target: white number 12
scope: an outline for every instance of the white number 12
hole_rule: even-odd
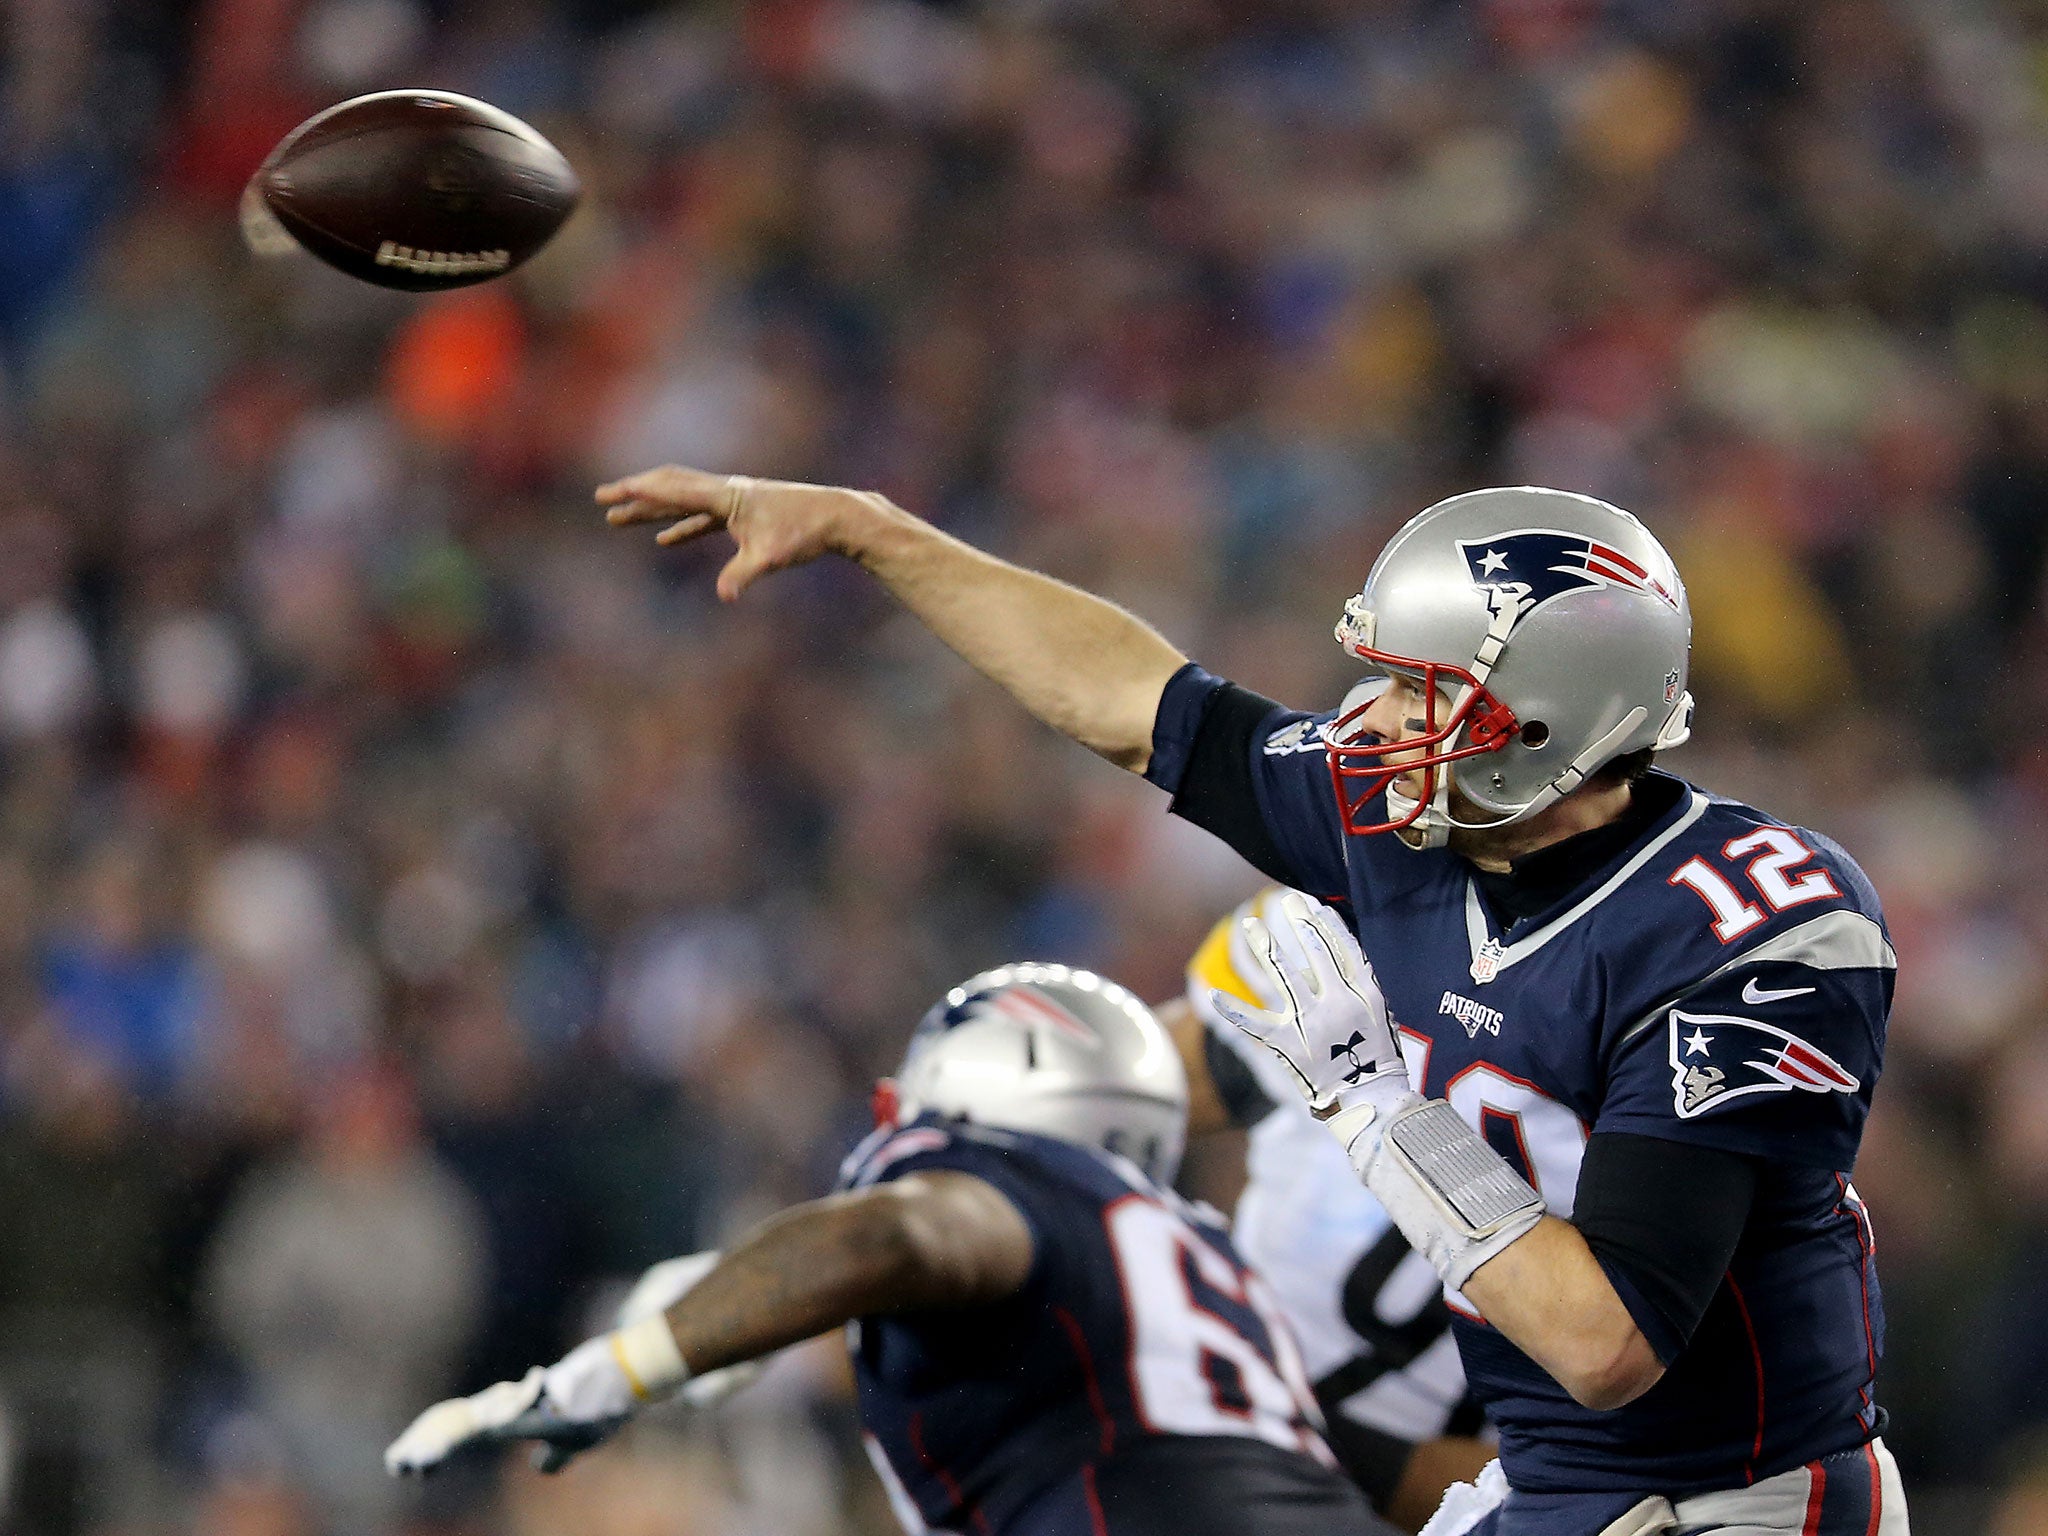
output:
[[[1804,903],[1839,896],[1840,891],[1826,869],[1814,868],[1792,878],[1791,871],[1816,857],[1790,830],[1780,827],[1767,827],[1728,842],[1721,855],[1732,862],[1751,854],[1745,873],[1772,913]],[[1766,911],[1743,897],[1724,875],[1697,855],[1687,861],[1671,874],[1667,883],[1688,887],[1704,900],[1713,914],[1713,932],[1722,943],[1729,942],[1766,921]]]

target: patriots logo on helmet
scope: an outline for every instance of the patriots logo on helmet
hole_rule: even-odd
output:
[[[1508,532],[1489,539],[1456,541],[1476,586],[1506,594],[1516,602],[1518,620],[1549,602],[1574,591],[1618,587],[1650,594],[1675,609],[1678,601],[1671,591],[1627,554],[1585,535],[1555,530],[1529,529]]]
[[[1077,1040],[1093,1045],[1101,1043],[1101,1037],[1090,1025],[1037,988],[1022,984],[1012,984],[992,993],[982,993],[969,1000],[971,1007],[985,1008],[1027,1027],[1043,1025]]]
[[[1688,1014],[1674,1007],[1669,1018],[1669,1051],[1676,1114],[1688,1120],[1750,1095],[1799,1091],[1814,1093],[1855,1093],[1860,1081],[1819,1048],[1784,1029],[1741,1017]]]

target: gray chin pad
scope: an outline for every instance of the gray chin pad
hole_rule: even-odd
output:
[[[1526,1212],[1543,1208],[1540,1195],[1444,1100],[1430,1100],[1422,1107],[1395,1120],[1386,1134],[1389,1145],[1474,1237],[1485,1237]]]

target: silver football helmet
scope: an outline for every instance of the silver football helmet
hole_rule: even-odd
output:
[[[1425,732],[1393,744],[1363,734],[1359,721],[1371,698],[1355,690],[1326,732],[1329,762],[1347,828],[1356,834],[1398,830],[1414,846],[1442,846],[1453,827],[1500,825],[1528,818],[1570,793],[1610,759],[1643,748],[1669,749],[1687,740],[1693,704],[1687,684],[1691,619],[1684,589],[1669,555],[1635,516],[1589,496],[1536,487],[1477,490],[1436,503],[1411,520],[1387,545],[1337,627],[1338,643],[1379,670],[1404,674],[1421,685]],[[1457,822],[1448,795],[1453,784],[1483,814],[1477,821]],[[1405,794],[1395,780],[1415,771],[1423,775],[1420,796]],[[1369,803],[1384,788],[1385,814],[1370,816]]]
[[[983,972],[950,991],[919,1023],[893,1085],[894,1118],[903,1122],[929,1111],[983,1125],[1038,1134],[1105,1149],[1128,1158],[1160,1184],[1172,1181],[1184,1144],[1188,1091],[1184,1070],[1173,1041],[1150,1009],[1128,990],[1088,971],[1055,964],[1018,963]]]

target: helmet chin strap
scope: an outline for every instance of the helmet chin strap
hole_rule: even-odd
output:
[[[1450,775],[1446,768],[1429,770],[1433,785],[1427,806],[1407,825],[1399,828],[1395,834],[1406,846],[1418,850],[1445,847],[1454,822],[1449,813],[1448,803]],[[1406,818],[1418,802],[1400,791],[1393,782],[1389,782],[1385,792],[1390,818]]]

